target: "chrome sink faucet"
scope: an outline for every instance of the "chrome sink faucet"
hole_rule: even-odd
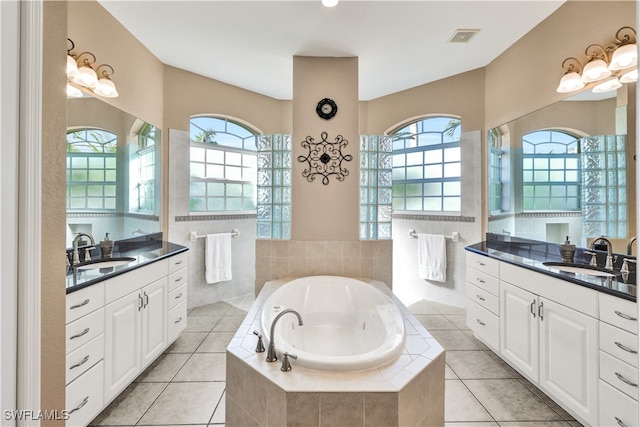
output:
[[[73,260],[72,264],[74,265],[80,263],[78,249],[78,243],[81,237],[84,236],[90,238],[91,246],[85,249],[85,261],[90,261],[90,250],[95,248],[95,241],[92,235],[85,233],[79,232],[73,241]]]
[[[630,238],[627,243],[627,255],[632,255],[632,246],[635,242],[636,244],[637,237],[633,236],[635,237]]]
[[[285,309],[276,316],[271,325],[270,329],[269,340],[269,344],[266,359],[267,362],[273,362],[277,360],[277,355],[276,355],[274,334],[275,332],[275,326],[279,319],[284,315],[288,313],[292,313],[296,315],[298,319],[299,326],[303,326],[303,322],[302,318],[298,312],[292,309]]]
[[[606,238],[602,236],[600,236],[592,241],[590,245],[590,250],[593,251],[596,243],[599,242],[603,242],[606,244],[607,248],[607,255],[605,267],[606,269],[613,270],[612,243]]]

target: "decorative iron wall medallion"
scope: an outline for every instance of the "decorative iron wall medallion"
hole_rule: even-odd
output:
[[[348,146],[348,141],[339,135],[335,138],[335,142],[328,142],[328,132],[324,131],[321,134],[321,141],[316,143],[313,137],[307,136],[305,140],[301,142],[301,147],[309,149],[308,156],[298,156],[297,160],[302,163],[307,162],[308,166],[301,175],[310,182],[314,181],[317,175],[321,175],[323,184],[328,185],[330,176],[335,174],[337,181],[344,181],[349,172],[342,164],[343,161],[352,161],[353,155],[342,155],[341,148]]]

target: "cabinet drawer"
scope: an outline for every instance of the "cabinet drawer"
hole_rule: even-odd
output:
[[[497,277],[491,276],[481,271],[477,270],[473,268],[467,267],[466,274],[467,281],[472,284],[496,296],[500,295],[499,294],[499,278]]]
[[[603,321],[623,329],[634,334],[637,334],[637,304],[634,302],[626,300],[602,293],[599,293],[599,318]]]
[[[101,361],[69,384],[66,388],[66,405],[69,417],[65,425],[74,427],[85,426],[102,410],[104,404],[103,389],[104,362]]]
[[[638,426],[638,403],[608,384],[603,381],[599,381],[599,426],[628,426],[626,427]]]
[[[168,333],[167,342],[171,343],[179,336],[180,332],[186,328],[187,322],[187,302],[188,301],[184,300],[169,311],[168,316]]]
[[[188,252],[185,251],[173,256],[168,259],[169,265],[169,274],[173,273],[187,266],[187,260]]]
[[[476,336],[496,351],[499,351],[499,317],[493,314],[484,308],[472,301],[468,299],[467,316],[467,324],[473,331]]]
[[[170,274],[169,277],[169,282],[168,286],[169,292],[171,292],[184,284],[186,284],[188,280],[188,275],[187,270],[188,269],[184,268]]]
[[[120,275],[107,280],[106,282],[105,294],[106,304],[114,301],[117,299],[136,291],[149,284],[157,281],[167,276],[168,268],[168,261],[163,259],[133,270],[125,274]]]
[[[467,266],[495,277],[499,277],[499,269],[500,261],[481,255],[471,252],[467,251],[466,262],[467,260]]]
[[[600,351],[600,378],[632,398],[637,401],[638,397],[638,369],[621,361],[606,353]]]
[[[104,358],[104,334],[101,334],[77,349],[66,356],[66,384],[68,384],[80,375],[85,372],[99,361]]]
[[[185,283],[173,291],[169,292],[168,297],[168,303],[167,305],[169,310],[171,309],[181,302],[186,300],[187,290],[187,284]]]
[[[499,315],[499,298],[483,289],[480,288],[470,283],[467,283],[466,290],[468,299],[487,309],[488,310],[497,315]]]
[[[103,306],[105,301],[104,281],[66,295],[66,322],[67,324]]]
[[[101,308],[71,323],[66,326],[66,353],[68,354],[85,344],[104,332],[104,309]]]
[[[615,327],[603,322],[599,322],[599,328],[600,342],[599,346],[601,350],[637,368],[638,366],[638,345],[637,336],[631,333]]]

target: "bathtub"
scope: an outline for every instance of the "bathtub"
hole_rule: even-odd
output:
[[[297,317],[291,313],[285,314],[278,322],[274,331],[276,352],[280,356],[285,352],[298,356],[295,365],[313,369],[335,371],[353,371],[375,368],[393,360],[403,352],[406,339],[403,317],[399,309],[385,293],[371,285],[355,279],[333,276],[314,276],[292,280],[275,290],[263,303],[261,315],[261,328],[266,340],[270,341],[269,332],[273,319],[283,310],[288,308],[296,310],[303,319],[303,326],[299,326]]]

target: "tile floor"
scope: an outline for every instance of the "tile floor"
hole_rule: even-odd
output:
[[[92,426],[224,426],[225,348],[253,301],[253,296],[244,296],[189,310],[188,326],[175,343],[93,421]],[[408,307],[416,317],[438,340],[447,352],[445,399],[445,427],[580,427],[579,423],[478,341],[466,326],[464,309],[426,301],[420,301]]]

